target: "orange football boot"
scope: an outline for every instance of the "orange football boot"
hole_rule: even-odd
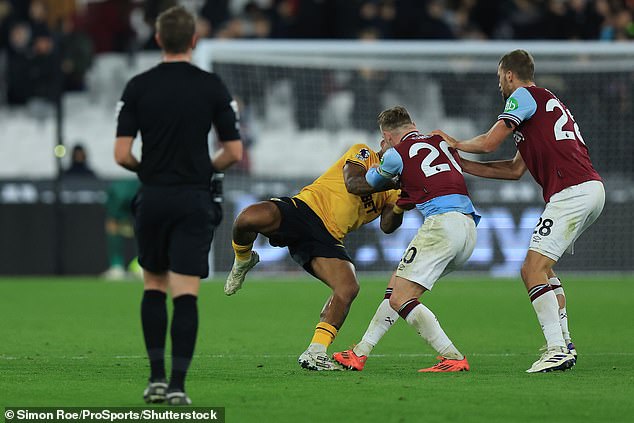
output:
[[[437,363],[431,367],[418,370],[418,372],[448,372],[469,371],[470,367],[466,357],[460,360],[452,359],[445,358],[441,356],[436,357],[441,361]]]
[[[367,360],[367,356],[358,356],[354,353],[353,349],[351,349],[341,352],[337,352],[333,354],[333,359],[347,369],[349,370],[362,371]]]

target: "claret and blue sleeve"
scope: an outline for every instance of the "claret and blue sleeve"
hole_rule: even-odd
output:
[[[520,87],[512,93],[506,102],[504,112],[498,116],[498,120],[502,119],[512,121],[517,127],[524,121],[532,117],[537,109],[537,104],[533,97],[527,89],[523,87]]]
[[[384,188],[395,176],[400,175],[403,169],[403,162],[401,157],[394,148],[389,148],[384,154],[381,159],[381,163],[379,167],[369,169],[366,174],[366,180],[373,188],[378,189]]]

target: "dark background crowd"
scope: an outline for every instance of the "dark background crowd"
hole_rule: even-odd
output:
[[[159,49],[153,39],[153,23],[160,12],[176,4],[181,4],[196,12],[198,37],[226,39],[501,40],[578,40],[620,42],[634,39],[634,0],[0,0],[0,117],[6,121],[16,118],[18,130],[40,121],[37,106],[59,100],[62,92],[91,90],[74,98],[90,99],[93,90],[101,96],[124,79],[108,65],[108,58],[127,64],[127,59],[142,57],[134,52]],[[328,62],[321,67],[286,67],[273,64],[220,63],[213,64],[241,104],[241,129],[247,157],[236,167],[239,172],[249,173],[248,149],[258,141],[258,124],[270,109],[268,99],[274,98],[278,106],[292,111],[295,128],[306,132],[325,127],[324,122],[341,108],[325,114],[333,103],[327,102],[340,93],[352,94],[349,119],[339,126],[373,134],[376,130],[376,113],[385,106],[382,94],[391,94],[405,104],[410,99],[413,111],[438,108],[448,117],[465,120],[485,131],[503,104],[496,87],[495,70],[460,72],[404,72],[397,68],[379,69],[362,67],[336,73]],[[631,179],[634,153],[628,116],[634,112],[634,74],[629,66],[603,72],[599,78],[596,73],[576,71],[572,63],[564,74],[548,73],[538,67],[539,81],[552,88],[573,110],[587,140],[592,140],[593,161],[602,175],[625,175],[625,183]],[[86,101],[66,107],[66,116],[86,127],[80,139],[75,139],[69,163],[62,175],[67,181],[104,178],[104,170],[93,171],[90,166],[101,158],[110,163],[111,151],[93,138],[91,121],[72,115],[80,107],[93,111],[100,106]],[[438,88],[438,98],[448,100],[428,108],[421,88]],[[20,144],[22,133],[16,130],[8,137],[4,127],[0,147]],[[511,157],[515,150],[512,143],[506,143],[500,152],[500,158]],[[96,72],[116,82],[101,85]],[[287,123],[286,114],[274,116],[270,121]],[[291,82],[287,93],[279,81]],[[631,201],[625,195],[620,201]],[[428,117],[428,125],[436,122]]]
[[[6,100],[11,105],[23,104],[31,97],[51,98],[55,96],[55,87],[61,87],[66,91],[84,89],[84,74],[90,68],[94,53],[111,52],[130,52],[157,48],[153,39],[153,23],[157,15],[167,7],[179,3],[194,10],[198,15],[198,32],[200,37],[219,38],[283,38],[348,39],[362,38],[397,39],[516,39],[625,40],[634,37],[634,0],[504,0],[496,1],[472,0],[144,0],[0,0],[0,52],[5,52]]]

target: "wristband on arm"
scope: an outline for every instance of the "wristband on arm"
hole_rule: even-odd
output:
[[[367,172],[365,176],[366,180],[373,188],[378,189],[386,187],[389,182],[391,181],[391,177],[386,177],[384,171],[382,171],[378,168],[370,168]]]

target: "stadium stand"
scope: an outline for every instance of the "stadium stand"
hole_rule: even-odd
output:
[[[631,269],[632,229],[621,229],[634,203],[632,188],[634,149],[628,138],[628,121],[622,117],[632,113],[633,51],[632,1],[563,1],[426,1],[424,8],[411,9],[420,1],[298,1],[294,0],[226,1],[189,0],[180,2],[199,12],[201,41],[196,58],[197,65],[219,72],[241,101],[249,118],[250,162],[228,186],[227,217],[249,202],[271,195],[289,195],[319,173],[353,143],[362,142],[375,147],[378,135],[373,122],[378,109],[395,104],[406,104],[421,129],[442,128],[460,138],[479,133],[500,112],[501,100],[496,89],[495,64],[503,51],[522,46],[536,53],[538,82],[554,89],[572,109],[589,144],[595,165],[608,182],[609,195],[605,218],[598,223],[596,231],[608,234],[614,242],[597,245],[595,249],[613,252],[602,261],[579,255],[569,261],[576,269],[605,270]],[[153,50],[151,20],[170,1],[26,1],[0,0],[0,185],[1,203],[50,201],[50,184],[68,163],[68,154],[58,163],[52,153],[60,133],[67,147],[82,139],[97,175],[105,180],[130,176],[114,164],[112,153],[116,104],[126,79],[160,61],[159,53]],[[31,97],[24,104],[8,105],[9,72],[12,58],[18,52],[10,31],[19,23],[29,24],[31,40],[21,48],[30,50],[38,37],[54,40],[54,58],[60,59],[61,22],[73,21],[75,31],[88,37],[94,53],[81,84],[63,95],[63,127],[57,128],[55,102]],[[471,180],[475,202],[490,211],[492,226],[486,227],[469,269],[514,273],[526,249],[521,239],[530,233],[539,193],[529,180],[514,186]],[[401,246],[396,240],[386,247],[370,229],[349,241],[362,270],[384,270],[385,263],[399,254]],[[288,268],[282,256],[273,250],[262,252],[271,270]],[[230,257],[217,252],[216,263],[221,270],[230,267]],[[107,31],[95,23],[97,14],[117,30]],[[510,142],[495,157],[506,157],[515,150]],[[39,4],[48,15],[35,19],[31,16]],[[103,203],[101,187],[97,194],[80,197]],[[221,227],[219,245],[226,235]]]

